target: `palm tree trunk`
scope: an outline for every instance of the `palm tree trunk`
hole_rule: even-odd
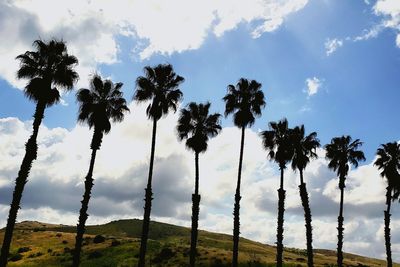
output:
[[[343,230],[344,232],[343,223],[344,219],[343,217],[343,213],[344,193],[344,187],[345,189],[344,181],[344,177],[340,177],[340,181],[339,186],[341,192],[340,201],[340,209],[338,219],[338,235],[337,254],[337,261],[338,267],[342,267],[343,265],[343,254],[342,250],[343,244]]]
[[[387,267],[392,267],[392,262],[391,247],[391,243],[390,238],[391,240],[390,233],[390,215],[391,217],[390,211],[392,198],[391,195],[391,189],[388,185],[387,189],[386,198],[387,209],[384,213],[384,219],[385,227],[384,231],[385,235],[385,242],[387,258]]]
[[[16,178],[12,201],[10,209],[3,241],[0,258],[0,267],[6,267],[14,228],[16,221],[18,211],[20,207],[20,203],[25,185],[31,169],[32,163],[37,157],[37,138],[40,125],[44,116],[45,107],[46,107],[45,103],[39,102],[36,107],[35,114],[34,113],[33,132],[25,146],[25,155],[22,162],[20,169],[18,173],[18,177]]]
[[[245,134],[245,127],[242,127],[241,143],[240,152],[239,164],[238,171],[238,177],[236,191],[235,196],[234,213],[233,211],[234,219],[233,240],[233,252],[232,267],[237,267],[238,265],[239,240],[240,228],[240,201],[241,197],[240,194],[241,176],[243,157],[244,144]]]
[[[192,196],[192,218],[191,237],[190,258],[190,266],[193,267],[195,266],[196,250],[198,231],[199,210],[200,196],[198,192],[199,190],[199,153],[195,152],[195,192]]]
[[[85,191],[83,196],[83,200],[81,201],[82,205],[80,210],[79,221],[77,227],[77,232],[75,246],[73,253],[73,262],[72,267],[78,267],[80,263],[80,257],[82,245],[83,237],[85,230],[85,224],[88,217],[87,211],[94,179],[92,178],[93,174],[93,170],[97,151],[100,147],[101,141],[103,136],[102,132],[95,129],[92,140],[91,145],[92,152],[90,164],[88,172],[85,179]]]
[[[280,183],[280,187],[278,191],[278,216],[277,237],[277,252],[276,259],[277,265],[278,267],[282,267],[283,265],[283,234],[284,228],[283,230],[284,216],[284,211],[285,191],[283,185],[284,172],[284,168],[282,165],[280,168],[281,174]]]
[[[153,125],[152,140],[151,149],[150,162],[148,179],[147,186],[145,190],[145,198],[144,215],[142,229],[141,240],[140,251],[139,256],[138,267],[145,267],[145,259],[147,247],[147,243],[149,230],[150,218],[151,208],[152,194],[153,196],[152,189],[152,180],[153,168],[155,148],[156,138],[157,120],[153,119]]]
[[[303,170],[301,169],[299,170],[300,174],[300,178],[301,182],[299,187],[302,204],[304,210],[304,214],[306,225],[305,223],[306,229],[307,248],[308,262],[308,266],[311,267],[313,266],[313,258],[312,237],[312,227],[311,222],[312,222],[310,206],[309,205],[309,199],[307,191],[306,186],[303,179]]]

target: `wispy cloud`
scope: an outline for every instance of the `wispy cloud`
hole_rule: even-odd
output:
[[[386,29],[390,29],[394,30],[397,34],[395,42],[396,46],[400,48],[400,1],[396,0],[379,0],[373,5],[372,10],[375,15],[382,17],[382,20],[377,23],[368,29],[364,29],[361,34],[355,36],[350,36],[343,39],[334,38],[332,39],[328,38],[325,43],[326,56],[328,56],[335,52],[338,48],[343,46],[347,42],[353,42],[366,41],[370,39],[378,37],[381,32]],[[364,0],[365,4],[369,5],[371,4],[369,0]]]
[[[353,40],[354,42],[367,40],[372,38],[376,38],[385,27],[384,24],[379,24],[374,26],[370,29],[366,30],[364,30],[362,34],[353,38]]]
[[[329,56],[336,51],[339,47],[343,46],[343,40],[335,38],[334,39],[330,39],[328,38],[325,43],[326,55]]]

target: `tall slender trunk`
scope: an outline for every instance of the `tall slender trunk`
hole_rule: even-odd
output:
[[[343,230],[344,232],[343,223],[344,220],[343,215],[344,191],[345,185],[344,183],[345,177],[340,177],[339,187],[341,192],[340,201],[340,209],[338,219],[338,228],[337,226],[338,231],[338,235],[337,254],[337,261],[338,267],[342,267],[343,265],[343,254],[342,250],[343,244]]]
[[[391,243],[390,238],[391,240],[390,233],[390,215],[391,217],[390,211],[392,198],[391,195],[391,190],[392,190],[390,186],[387,187],[386,199],[387,209],[384,213],[384,221],[385,227],[384,231],[385,235],[385,242],[387,258],[387,267],[392,267],[392,262],[391,247]]]
[[[238,265],[239,240],[240,228],[240,202],[241,198],[240,194],[241,176],[242,167],[243,155],[244,146],[245,132],[245,127],[242,127],[241,143],[239,160],[238,175],[237,184],[235,196],[234,213],[233,211],[234,219],[233,240],[233,250],[232,267],[237,267]]]
[[[300,195],[304,212],[304,216],[306,224],[305,225],[306,229],[307,249],[308,262],[308,266],[311,267],[313,266],[313,258],[312,237],[312,227],[311,223],[312,221],[311,212],[309,204],[309,199],[307,191],[306,186],[303,179],[303,170],[301,169],[299,170],[300,174],[300,182],[301,182],[299,187],[300,191]]]
[[[145,198],[144,215],[142,228],[141,241],[139,259],[138,263],[138,267],[145,267],[145,259],[147,247],[147,243],[149,230],[150,218],[152,197],[153,193],[152,192],[152,182],[153,168],[155,148],[156,138],[157,120],[153,119],[153,125],[152,140],[151,149],[150,162],[148,179],[147,186],[145,190]]]
[[[190,258],[190,267],[195,267],[196,251],[198,232],[199,208],[200,198],[201,198],[199,194],[199,154],[197,151],[195,154],[195,192],[192,196],[192,218],[191,237]]]
[[[14,228],[16,221],[18,211],[20,207],[20,203],[25,185],[31,169],[32,163],[37,157],[37,139],[39,128],[43,118],[46,105],[44,102],[38,102],[35,112],[34,117],[33,128],[33,132],[25,145],[25,155],[22,162],[18,175],[15,181],[15,186],[13,194],[13,197],[10,209],[3,241],[0,258],[0,266],[2,267],[6,266]]]
[[[88,172],[85,178],[85,191],[83,196],[83,200],[81,201],[82,205],[80,211],[79,219],[77,227],[77,232],[75,245],[73,257],[73,262],[72,267],[78,267],[80,263],[80,257],[82,245],[83,237],[85,230],[85,224],[88,217],[87,211],[94,179],[92,178],[93,174],[93,170],[97,151],[100,147],[103,135],[102,132],[95,129],[94,132],[91,144],[92,153],[91,156],[90,164]]]
[[[285,192],[283,184],[284,174],[284,166],[280,166],[281,175],[280,182],[280,187],[278,191],[278,215],[277,224],[278,222],[277,231],[277,243],[276,241],[277,247],[276,261],[278,267],[282,267],[283,265],[283,231],[284,215],[285,207],[284,209],[285,196]]]

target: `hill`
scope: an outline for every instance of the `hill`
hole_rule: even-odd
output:
[[[60,225],[37,222],[25,221],[16,225],[11,251],[9,266],[71,266],[71,252],[74,246],[75,238],[75,226]],[[87,227],[83,249],[82,266],[136,266],[140,242],[141,220],[133,219],[115,221],[102,225],[92,225]],[[190,238],[190,229],[174,225],[156,222],[151,222],[148,249],[148,266],[185,266],[188,261],[188,257]],[[198,245],[198,266],[204,266],[217,267],[230,266],[231,252],[231,235],[221,234],[204,231],[200,231]],[[239,260],[241,266],[249,267],[274,266],[275,254],[275,247],[246,239],[241,238]],[[306,266],[307,259],[305,250],[290,248],[285,248],[284,255],[285,266]],[[345,253],[345,266],[386,266],[385,261]],[[315,266],[334,266],[336,262],[335,251],[315,249]],[[0,233],[0,240],[2,240],[4,233],[4,228]]]

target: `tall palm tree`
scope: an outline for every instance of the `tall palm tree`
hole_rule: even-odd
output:
[[[342,251],[343,243],[343,219],[343,206],[344,196],[345,180],[349,170],[349,164],[353,165],[354,167],[358,167],[359,161],[365,161],[364,153],[358,149],[363,143],[358,139],[352,141],[352,138],[350,136],[332,137],[331,143],[326,145],[325,146],[326,153],[326,157],[329,161],[328,167],[336,171],[339,178],[339,188],[341,192],[340,201],[340,207],[338,219],[338,233],[337,256],[337,263],[339,267],[343,267],[343,255]]]
[[[261,84],[254,80],[249,81],[248,79],[241,78],[235,86],[231,84],[228,87],[228,91],[223,99],[225,102],[225,117],[233,113],[233,123],[242,130],[242,135],[240,144],[239,165],[235,197],[235,203],[233,213],[234,218],[233,225],[233,245],[232,266],[237,267],[238,263],[239,247],[240,221],[240,199],[242,198],[240,195],[240,187],[242,170],[245,130],[247,126],[251,126],[255,123],[255,118],[261,116],[261,110],[265,105],[264,94],[261,90]]]
[[[391,248],[390,233],[390,215],[391,202],[399,199],[400,193],[400,176],[399,172],[400,166],[400,145],[395,142],[383,144],[378,148],[377,153],[377,158],[374,165],[378,166],[378,170],[382,170],[380,174],[382,177],[386,177],[388,184],[386,194],[386,201],[387,209],[384,213],[385,235],[385,242],[387,258],[387,266],[390,267],[392,266]]]
[[[320,147],[320,143],[317,137],[317,133],[313,132],[306,136],[305,137],[305,132],[304,125],[294,127],[290,136],[291,138],[291,144],[293,145],[292,170],[298,170],[300,175],[300,183],[299,187],[302,204],[304,210],[304,214],[306,225],[307,252],[308,258],[308,266],[313,267],[313,258],[312,237],[311,212],[309,204],[309,199],[306,187],[306,183],[304,183],[303,172],[310,161],[310,159],[317,158],[316,149]]]
[[[183,94],[178,87],[184,80],[184,78],[176,74],[173,69],[172,65],[168,64],[160,64],[154,67],[150,67],[148,66],[144,68],[145,76],[138,77],[136,81],[136,91],[133,98],[138,102],[151,102],[147,107],[146,112],[149,119],[152,119],[153,123],[152,139],[150,161],[149,171],[147,185],[145,192],[145,198],[144,215],[141,239],[140,251],[138,265],[140,267],[145,267],[145,257],[146,253],[150,219],[152,195],[152,182],[153,166],[155,149],[157,122],[161,117],[167,115],[170,109],[176,112],[177,106],[182,98]]]
[[[71,90],[74,84],[78,79],[78,74],[74,71],[74,67],[78,62],[77,58],[68,54],[65,42],[53,39],[47,43],[41,40],[37,40],[32,43],[37,51],[28,51],[16,57],[20,62],[20,68],[17,73],[17,78],[25,78],[29,80],[24,90],[25,96],[36,103],[36,109],[34,114],[33,131],[25,146],[25,154],[15,182],[15,187],[2,246],[0,260],[0,266],[6,266],[14,227],[23,191],[33,162],[37,156],[37,138],[40,125],[44,116],[45,108],[53,105],[59,102],[60,98],[60,94],[57,88],[62,88],[66,90]]]
[[[233,251],[232,266],[237,267],[238,263],[239,236],[240,232],[240,203],[241,195],[240,197],[241,174],[242,165],[245,134],[245,127],[254,125],[255,118],[261,116],[261,110],[265,105],[264,94],[261,89],[261,84],[254,80],[249,81],[248,79],[241,78],[236,85],[228,85],[227,89],[228,91],[223,99],[225,102],[225,117],[233,113],[233,120],[235,125],[240,128],[242,132],[241,137],[241,141],[239,161],[238,176],[235,196],[234,213],[233,211],[234,218],[233,241]]]
[[[94,129],[90,147],[92,151],[90,163],[88,172],[85,178],[85,190],[80,211],[79,220],[77,227],[77,231],[76,240],[73,258],[73,267],[79,266],[83,235],[85,231],[85,223],[88,217],[87,211],[91,192],[93,185],[93,171],[97,150],[99,150],[103,139],[103,135],[109,133],[111,129],[110,119],[114,122],[122,122],[125,112],[129,111],[125,100],[121,91],[122,83],[114,83],[110,80],[103,81],[99,75],[95,74],[91,80],[90,89],[80,89],[77,93],[77,100],[80,106],[79,107],[78,121],[82,123],[86,123],[89,127]]]
[[[278,122],[269,122],[269,130],[261,132],[262,139],[264,148],[268,151],[268,155],[270,159],[275,161],[279,165],[280,173],[280,187],[278,190],[278,204],[277,237],[277,253],[276,258],[277,266],[280,267],[283,265],[283,237],[284,209],[285,194],[284,185],[284,171],[286,168],[286,164],[292,159],[293,153],[293,147],[290,139],[291,129],[288,128],[288,122],[285,118]]]
[[[194,267],[195,265],[196,248],[198,232],[199,206],[201,196],[199,194],[199,154],[203,153],[207,150],[209,138],[214,137],[220,132],[221,128],[219,120],[221,115],[217,113],[209,114],[210,103],[202,104],[192,102],[185,108],[181,109],[181,113],[177,125],[178,136],[180,140],[186,139],[186,147],[195,153],[195,191],[192,195],[192,219],[191,236],[190,259],[190,266]]]

